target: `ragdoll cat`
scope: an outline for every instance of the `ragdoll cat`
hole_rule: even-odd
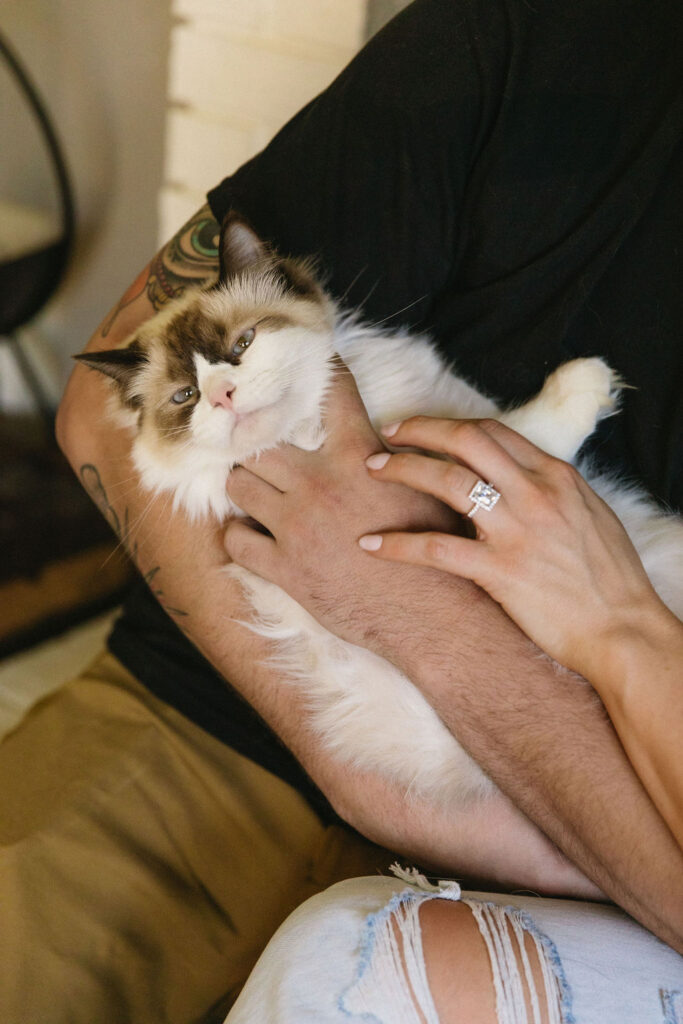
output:
[[[167,493],[194,520],[240,514],[226,494],[225,481],[233,465],[284,441],[312,450],[324,440],[323,405],[337,352],[353,373],[373,424],[379,425],[419,413],[445,417],[497,417],[558,458],[572,460],[601,417],[614,411],[619,382],[604,362],[596,358],[572,360],[550,375],[538,396],[508,413],[454,374],[426,338],[375,330],[340,312],[305,262],[279,258],[238,216],[230,216],[222,226],[218,283],[190,290],[139,329],[120,349],[77,357],[113,379],[117,406],[134,432],[133,457],[144,488]],[[441,801],[459,800],[494,786],[456,741],[418,691],[397,669],[376,655],[334,637],[279,588],[234,565],[228,569],[240,581],[253,606],[255,631],[274,640],[277,662],[306,695],[314,728],[340,760],[384,773],[413,793]],[[582,469],[586,477],[617,513],[627,529],[659,594],[680,617],[683,612],[683,521],[660,511],[643,493]]]

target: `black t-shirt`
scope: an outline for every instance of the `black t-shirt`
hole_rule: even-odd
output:
[[[663,504],[683,508],[683,60],[683,4],[674,0],[417,0],[367,45],[339,78],[290,122],[266,148],[208,195],[217,219],[234,207],[285,254],[317,254],[331,293],[372,320],[429,332],[466,377],[503,403],[519,402],[539,390],[547,373],[576,356],[603,355],[634,389],[625,391],[621,415],[604,421],[589,445],[596,459],[645,485]],[[110,648],[151,690],[229,744],[318,799],[291,756],[206,663],[140,585],[111,636]]]

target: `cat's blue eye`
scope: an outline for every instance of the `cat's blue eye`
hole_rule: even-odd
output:
[[[187,386],[180,389],[174,393],[171,400],[178,405],[183,404],[192,398],[197,394],[197,389],[193,386]]]
[[[241,355],[251,344],[255,336],[255,328],[248,328],[239,338],[232,348],[232,355],[237,356]]]

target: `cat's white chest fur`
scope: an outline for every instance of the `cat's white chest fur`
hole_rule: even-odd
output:
[[[172,495],[173,509],[183,509],[192,521],[197,521],[209,514],[221,520],[232,514],[234,507],[226,493],[226,480],[231,467],[226,458],[217,457],[213,451],[198,454],[193,451],[174,453],[172,458],[167,457],[163,460],[159,460],[153,448],[139,440],[133,447],[133,461],[144,485],[148,490]]]

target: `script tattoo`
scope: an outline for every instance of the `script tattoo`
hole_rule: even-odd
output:
[[[145,582],[164,609],[168,614],[179,617],[187,617],[189,613],[168,604],[164,599],[164,591],[158,585],[158,576],[162,566],[156,565],[146,571],[140,564],[138,544],[132,533],[128,506],[124,510],[122,519],[110,501],[96,465],[86,463],[80,467],[79,475],[83,486],[101,513],[119,538],[122,544],[139,570]]]
[[[180,296],[188,285],[200,284],[217,272],[218,263],[219,226],[207,204],[194,215],[154,258],[149,266],[143,270],[121,299],[101,329],[101,337],[107,336],[121,311],[145,293],[156,311],[160,310],[169,301]]]

